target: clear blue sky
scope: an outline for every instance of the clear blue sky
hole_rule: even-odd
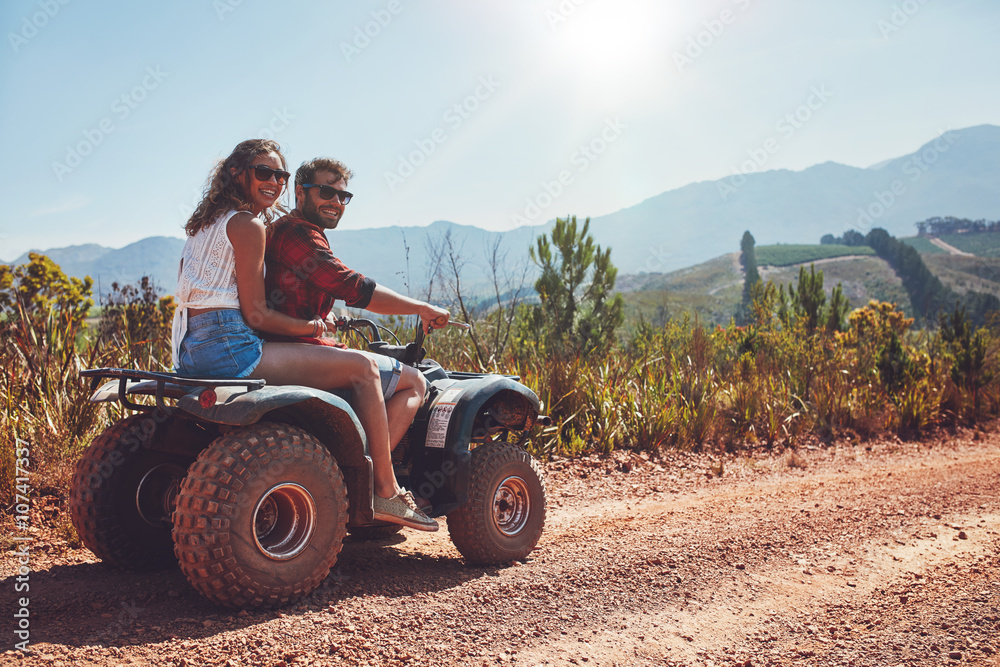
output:
[[[539,224],[560,214],[606,214],[691,182],[726,177],[773,138],[763,169],[800,169],[829,160],[862,167],[910,152],[945,130],[1000,121],[1000,39],[1000,3],[988,0],[674,0],[333,1],[185,0],[174,2],[104,2],[97,0],[4,0],[0,9],[3,157],[0,176],[7,204],[0,225],[0,258],[10,260],[26,250],[89,243],[118,247],[151,235],[178,236],[214,162],[241,140],[273,131],[292,167],[317,154],[341,158],[356,172],[344,228],[429,224],[440,219],[492,229],[508,229],[523,221]]]

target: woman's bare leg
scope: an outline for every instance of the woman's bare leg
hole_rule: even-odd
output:
[[[264,343],[262,359],[250,377],[263,379],[272,384],[296,384],[324,390],[335,389],[350,389],[356,399],[351,402],[366,434],[373,463],[375,493],[384,498],[391,498],[401,491],[395,478],[391,460],[390,431],[377,362],[359,351],[298,343]]]

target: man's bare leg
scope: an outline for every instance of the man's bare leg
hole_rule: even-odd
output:
[[[426,381],[422,373],[412,367],[404,365],[395,393],[385,402],[386,408],[389,434],[390,450],[394,450],[409,428],[418,410],[422,404],[426,391]]]

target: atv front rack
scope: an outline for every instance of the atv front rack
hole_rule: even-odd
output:
[[[137,404],[128,398],[129,390],[136,391],[137,385],[129,386],[129,382],[140,383],[155,382],[155,393],[156,407],[165,411],[168,407],[164,402],[165,395],[175,399],[180,394],[187,394],[191,391],[184,391],[182,387],[203,388],[198,398],[202,406],[207,408],[214,404],[216,399],[214,387],[245,387],[247,393],[261,388],[266,384],[265,380],[245,378],[198,378],[170,373],[153,372],[130,369],[114,368],[101,368],[82,370],[80,376],[91,378],[91,393],[96,392],[102,379],[118,380],[118,400],[124,406],[134,410],[145,411],[151,410],[153,406]]]

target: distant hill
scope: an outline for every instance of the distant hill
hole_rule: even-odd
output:
[[[78,277],[91,276],[94,280],[94,295],[105,295],[110,292],[112,283],[116,282],[120,284],[135,283],[143,276],[150,276],[164,293],[172,293],[176,285],[176,275],[184,239],[170,237],[150,237],[118,249],[112,249],[93,244],[51,249],[42,252],[59,265],[65,274]],[[28,252],[16,259],[12,264],[23,264],[29,261]]]
[[[525,227],[500,233],[438,220],[427,227],[391,227],[375,229],[352,230],[340,229],[327,234],[333,253],[350,266],[401,293],[416,297],[425,295],[429,279],[431,254],[428,245],[440,244],[449,233],[458,256],[465,264],[462,275],[467,294],[488,292],[490,284],[487,274],[488,266],[485,251],[496,239],[500,238],[500,252],[506,255],[505,270],[518,274],[529,263],[528,250],[536,235],[548,230],[551,226]],[[533,279],[527,283],[530,288]]]
[[[483,293],[489,284],[484,271],[487,265],[485,251],[493,240],[500,236],[500,253],[506,253],[505,270],[516,271],[528,262],[527,250],[534,237],[533,228],[524,228],[501,234],[441,221],[426,227],[394,227],[360,230],[338,230],[327,234],[334,253],[353,268],[404,294],[424,295],[428,284],[429,244],[441,244],[449,232],[457,255],[465,264],[462,274],[465,288]],[[185,240],[171,237],[150,237],[119,249],[113,249],[92,244],[42,250],[69,275],[80,277],[90,275],[94,280],[94,294],[109,294],[112,283],[136,283],[143,276],[151,276],[163,293],[170,294],[175,290],[178,265]],[[28,263],[28,252],[12,261],[12,265]]]
[[[1000,217],[1000,127],[984,125],[947,133],[906,156],[890,159],[865,169],[828,162],[801,171],[775,170],[695,184],[672,190],[615,213],[592,218],[591,231],[599,244],[612,248],[612,258],[622,275],[666,273],[699,264],[737,249],[744,230],[751,230],[759,246],[778,244],[812,244],[825,234],[841,235],[847,228],[864,232],[878,226],[901,238],[914,233],[914,223],[935,216],[954,216],[975,219]],[[508,272],[528,264],[528,249],[536,236],[551,229],[551,223],[496,233],[440,220],[426,227],[394,227],[358,230],[340,229],[328,235],[335,253],[353,267],[401,293],[419,296],[425,293],[429,272],[427,243],[439,242],[448,232],[463,249],[463,283],[471,291],[483,290],[489,283],[484,271],[484,249],[490,241],[500,235]],[[73,276],[92,275],[106,293],[112,281],[133,281],[150,274],[166,292],[173,292],[183,238],[153,237],[117,250],[88,245],[44,251]],[[14,261],[24,263],[26,255]]]
[[[645,274],[622,276],[618,285],[625,294],[626,310],[630,320],[642,317],[647,321],[679,316],[685,313],[696,314],[702,323],[726,325],[736,311],[741,299],[743,278],[739,262],[739,253],[730,253],[690,267],[663,274]],[[840,282],[852,308],[864,306],[871,299],[896,303],[911,316],[914,312],[907,293],[900,280],[886,262],[876,256],[847,255],[842,257],[819,259],[814,262],[817,271],[823,271],[827,295]],[[929,246],[935,250],[922,256],[928,267],[947,287],[961,294],[971,291],[990,293],[1000,297],[1000,257],[970,257],[945,253],[935,246]],[[796,284],[800,266],[809,266],[810,262],[794,265],[760,267],[762,278],[780,284]],[[829,246],[815,245],[816,253],[824,252]],[[798,252],[804,253],[807,246],[798,246]],[[909,242],[919,237],[901,240]]]
[[[896,236],[912,236],[915,222],[937,215],[995,219],[1000,211],[1000,127],[984,125],[946,133],[913,153],[864,169],[828,162],[797,172],[777,170],[748,174],[744,180],[733,177],[717,181],[696,183],[662,194],[618,212],[592,219],[591,228],[598,243],[613,247],[612,259],[623,273],[666,272],[692,266],[737,249],[744,230],[750,230],[759,245],[815,243],[825,233],[839,234],[853,228],[864,233],[877,226]]]
[[[686,313],[697,316],[702,323],[725,326],[734,315],[741,301],[743,278],[739,264],[739,253],[731,253],[694,266],[657,276],[632,276],[636,282],[625,282],[626,312],[630,319],[641,317],[650,322],[664,316],[676,317]],[[884,261],[875,256],[851,256],[842,258],[826,259],[816,263],[816,269],[824,273],[824,286],[828,294],[840,282],[852,308],[861,307],[872,299],[897,303],[907,312],[912,312],[910,301],[901,281]],[[792,265],[780,267],[760,267],[762,280],[783,284],[796,284],[800,266]]]

